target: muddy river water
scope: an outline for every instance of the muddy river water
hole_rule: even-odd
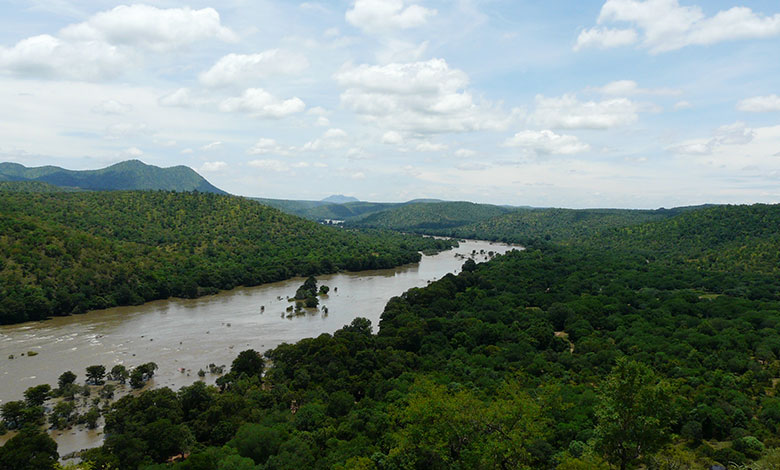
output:
[[[482,241],[464,241],[458,248],[423,258],[420,263],[391,269],[319,276],[318,283],[330,286],[330,294],[320,299],[320,306],[327,306],[328,314],[321,310],[288,317],[289,296],[293,296],[304,279],[300,278],[249,288],[239,288],[196,299],[173,299],[150,302],[139,306],[117,307],[74,316],[0,327],[0,404],[21,398],[28,387],[46,383],[55,387],[59,374],[70,369],[84,381],[84,370],[88,365],[103,364],[108,370],[117,363],[130,367],[152,361],[159,366],[152,386],[166,386],[177,389],[198,379],[197,371],[211,363],[229,365],[239,351],[250,348],[263,352],[280,344],[335,331],[359,316],[370,319],[375,329],[387,300],[413,287],[420,287],[449,273],[458,273],[467,256],[478,262],[485,261],[490,251],[499,254],[517,247]],[[101,444],[100,430],[89,432],[72,429],[51,434],[59,444],[60,454]],[[208,374],[206,380],[211,383],[216,378]],[[30,357],[29,350],[38,353]],[[0,443],[10,437],[0,437]]]

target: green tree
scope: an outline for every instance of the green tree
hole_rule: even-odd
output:
[[[94,385],[103,385],[106,372],[105,366],[101,365],[93,365],[86,368],[87,383],[90,383]]]
[[[3,404],[0,408],[0,415],[8,428],[13,429],[20,427],[22,425],[24,417],[24,412],[26,405],[24,401],[11,401]]]
[[[58,429],[63,429],[70,425],[74,417],[73,415],[76,409],[76,405],[71,401],[59,401],[54,407],[49,418],[52,425]]]
[[[52,388],[48,384],[40,385],[28,388],[24,393],[26,401],[29,406],[38,406],[42,405],[48,398]]]
[[[109,374],[109,379],[112,380],[117,381],[121,384],[125,383],[129,376],[129,373],[124,365],[118,364],[113,366]]]
[[[597,449],[601,451],[608,461],[623,470],[629,468],[642,455],[648,455],[661,448],[668,440],[669,418],[668,414],[670,398],[666,384],[660,382],[651,369],[643,364],[632,360],[621,358],[600,387],[599,401],[595,410],[597,425],[595,432]]]
[[[59,376],[58,381],[58,389],[62,389],[68,385],[73,384],[77,377],[74,373],[70,371],[66,371]]]
[[[48,434],[33,426],[27,426],[0,448],[0,468],[10,470],[44,470],[57,468],[57,461],[59,456],[57,452],[57,444]]]
[[[252,349],[241,351],[239,354],[234,360],[231,365],[231,373],[235,374],[237,377],[243,374],[260,377],[264,371],[265,363],[260,353]]]

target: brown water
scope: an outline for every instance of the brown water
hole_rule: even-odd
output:
[[[175,299],[156,301],[137,306],[120,307],[90,312],[86,314],[0,327],[0,403],[21,398],[28,387],[46,383],[56,386],[58,375],[70,369],[83,381],[85,367],[101,363],[109,369],[117,363],[130,367],[153,360],[159,367],[154,382],[154,386],[166,386],[176,389],[197,380],[197,371],[211,363],[229,365],[238,352],[250,348],[263,352],[284,342],[292,343],[304,338],[334,332],[357,317],[370,318],[375,329],[387,301],[413,287],[424,287],[428,282],[459,271],[466,257],[476,250],[475,260],[481,262],[488,258],[479,251],[502,253],[516,248],[505,244],[466,240],[459,248],[423,258],[420,263],[392,269],[318,276],[318,284],[330,286],[330,294],[320,299],[320,305],[328,308],[328,314],[318,311],[288,318],[286,308],[293,304],[287,300],[304,281],[300,278],[249,288],[240,288],[197,299]],[[58,441],[60,454],[100,444],[100,432],[78,432],[71,430],[51,434]],[[206,380],[212,383],[215,377],[207,374]],[[27,356],[27,351],[35,351],[39,355]]]

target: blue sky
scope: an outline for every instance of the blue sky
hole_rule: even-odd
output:
[[[775,1],[748,2],[667,0],[626,0],[547,2],[456,0],[241,1],[201,2],[155,1],[142,4],[57,0],[7,1],[0,10],[0,159],[32,166],[51,164],[89,170],[134,157],[158,166],[188,165],[225,190],[239,195],[316,200],[337,192],[365,200],[400,201],[421,197],[533,206],[654,208],[704,203],[780,202],[780,5]]]

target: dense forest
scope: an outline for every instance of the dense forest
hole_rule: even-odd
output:
[[[608,229],[619,228],[668,219],[681,213],[702,208],[696,207],[650,210],[610,209],[511,208],[507,207],[463,202],[432,202],[409,204],[386,208],[371,214],[355,217],[346,217],[346,226],[379,228],[426,234],[517,243],[527,243],[542,239],[550,241],[580,240],[600,233]]]
[[[453,228],[449,230],[443,229],[436,230],[437,233],[466,238],[480,236],[486,239],[517,243],[526,243],[540,239],[556,241],[577,240],[594,235],[609,229],[629,226],[666,219],[679,214],[685,208],[650,210],[603,209],[550,209],[519,209],[505,215]]]
[[[458,227],[493,218],[508,213],[510,209],[498,206],[465,202],[422,202],[408,204],[360,217],[350,219],[346,222],[346,226],[390,229],[405,232],[440,233],[454,227]]]
[[[460,275],[449,275],[425,288],[411,290],[387,303],[376,335],[367,320],[358,318],[337,332],[280,346],[267,352],[243,351],[214,387],[199,382],[178,391],[161,388],[126,396],[105,407],[105,446],[82,453],[85,468],[96,469],[407,469],[491,468],[504,469],[707,469],[716,464],[732,469],[780,469],[780,399],[776,395],[780,372],[780,283],[777,268],[779,206],[756,205],[715,207],[682,212],[666,220],[607,230],[608,235],[558,243],[541,240],[480,265],[467,260]],[[28,425],[24,436],[0,449],[0,462],[12,462],[36,441],[40,448],[52,449],[41,432]]]
[[[392,267],[418,261],[422,250],[438,250],[450,247],[453,242],[387,232],[346,230],[328,227],[285,214],[244,198],[206,193],[146,192],[54,192],[0,191],[0,307],[0,324],[25,321],[171,297],[193,297],[243,285],[248,286],[290,278],[294,276]],[[5,183],[5,187],[20,184],[27,187],[33,183]]]

